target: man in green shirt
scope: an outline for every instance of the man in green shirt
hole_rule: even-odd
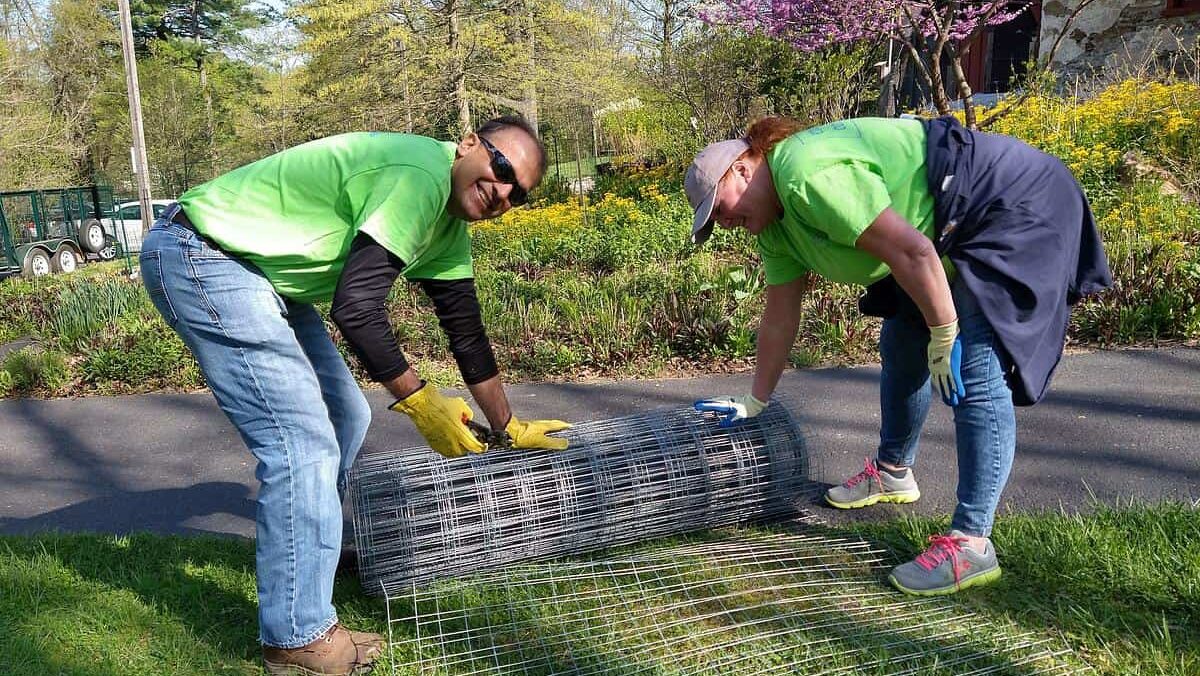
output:
[[[521,117],[493,119],[455,144],[402,133],[352,133],[316,140],[249,164],[190,190],[157,221],[142,245],[142,278],[156,307],[193,352],[215,397],[257,459],[258,499],[256,553],[261,641],[268,673],[355,673],[373,662],[382,644],[381,637],[343,629],[330,600],[342,539],[341,492],[370,420],[369,406],[311,303],[331,300],[331,317],[368,373],[397,399],[390,409],[408,414],[433,449],[449,458],[486,451],[488,442],[530,449],[565,449],[567,440],[546,435],[569,427],[561,421],[521,421],[512,415],[482,320],[474,286],[468,222],[495,217],[524,202],[545,172],[546,155],[533,130]],[[420,284],[431,299],[464,379],[491,428],[472,423],[473,412],[462,398],[446,398],[420,378],[395,343],[384,305],[390,289],[401,275]]]

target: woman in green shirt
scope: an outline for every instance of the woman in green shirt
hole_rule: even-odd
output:
[[[1083,193],[1062,163],[1012,138],[970,132],[947,120],[863,118],[836,122],[803,131],[794,121],[769,117],[753,125],[745,138],[711,144],[696,157],[685,178],[685,188],[695,212],[693,241],[707,240],[714,222],[725,228],[744,228],[756,237],[768,287],[758,340],[756,369],[750,394],[697,401],[696,409],[723,414],[728,425],[759,414],[775,389],[798,330],[802,300],[811,273],[833,281],[893,290],[881,332],[881,440],[876,460],[867,459],[865,469],[827,492],[824,499],[836,508],[861,508],[880,502],[909,503],[921,496],[913,472],[919,434],[931,402],[931,380],[945,403],[954,407],[959,470],[958,499],[949,534],[931,536],[929,550],[892,571],[890,582],[909,594],[942,594],[999,578],[1000,568],[989,537],[997,504],[1011,468],[1015,447],[1014,391],[1020,404],[1039,399],[1061,354],[1067,304],[1110,281]]]

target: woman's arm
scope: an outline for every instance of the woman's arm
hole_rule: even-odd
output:
[[[856,241],[856,247],[876,257],[888,265],[896,281],[918,306],[928,326],[942,326],[957,320],[957,316],[946,274],[932,241],[905,220],[899,213],[889,207],[883,211]]]
[[[768,286],[766,304],[758,334],[755,372],[751,393],[757,399],[763,402],[768,401],[777,384],[785,367],[798,330],[803,297],[808,288],[807,275],[786,284]]]

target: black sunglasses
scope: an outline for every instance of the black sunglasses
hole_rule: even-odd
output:
[[[528,201],[528,193],[518,182],[514,167],[507,157],[502,153],[485,137],[479,136],[490,157],[490,164],[493,172],[499,180],[512,186],[508,198],[509,203],[513,206],[522,206]]]

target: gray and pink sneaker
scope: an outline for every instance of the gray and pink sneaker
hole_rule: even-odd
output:
[[[897,474],[878,467],[875,460],[866,458],[864,470],[846,480],[842,485],[832,487],[825,494],[825,501],[832,506],[841,509],[852,509],[864,507],[880,502],[904,504],[914,502],[920,498],[920,491],[914,478],[912,468],[906,468],[902,474]]]
[[[950,594],[966,588],[993,582],[1001,576],[1001,570],[992,543],[988,540],[985,552],[981,554],[968,546],[966,536],[958,530],[953,530],[947,535],[933,535],[929,537],[930,546],[912,561],[896,567],[889,576],[889,580],[896,588],[905,593],[924,596]]]

